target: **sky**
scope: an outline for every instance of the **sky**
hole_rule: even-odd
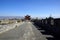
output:
[[[60,0],[0,0],[0,16],[22,16],[29,15],[33,17],[50,17],[48,16],[56,17],[60,17]]]

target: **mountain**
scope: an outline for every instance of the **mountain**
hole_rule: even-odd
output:
[[[19,19],[23,19],[25,17],[19,16],[0,16],[0,19],[15,19],[13,18]]]

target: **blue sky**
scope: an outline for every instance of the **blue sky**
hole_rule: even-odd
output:
[[[27,14],[32,16],[33,17],[50,17],[48,16],[52,15],[52,17],[60,17],[60,0],[0,0],[0,16],[22,16],[27,15]]]

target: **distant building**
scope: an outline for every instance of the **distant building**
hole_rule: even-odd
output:
[[[32,18],[28,15],[26,15],[25,18],[25,20],[30,20]]]

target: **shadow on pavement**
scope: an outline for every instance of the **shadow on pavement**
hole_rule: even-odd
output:
[[[47,40],[60,40],[60,38],[57,37],[59,36],[57,36],[53,33],[52,32],[52,31],[47,30],[40,25],[39,26],[35,24],[34,24],[37,29],[44,35],[45,35]]]

